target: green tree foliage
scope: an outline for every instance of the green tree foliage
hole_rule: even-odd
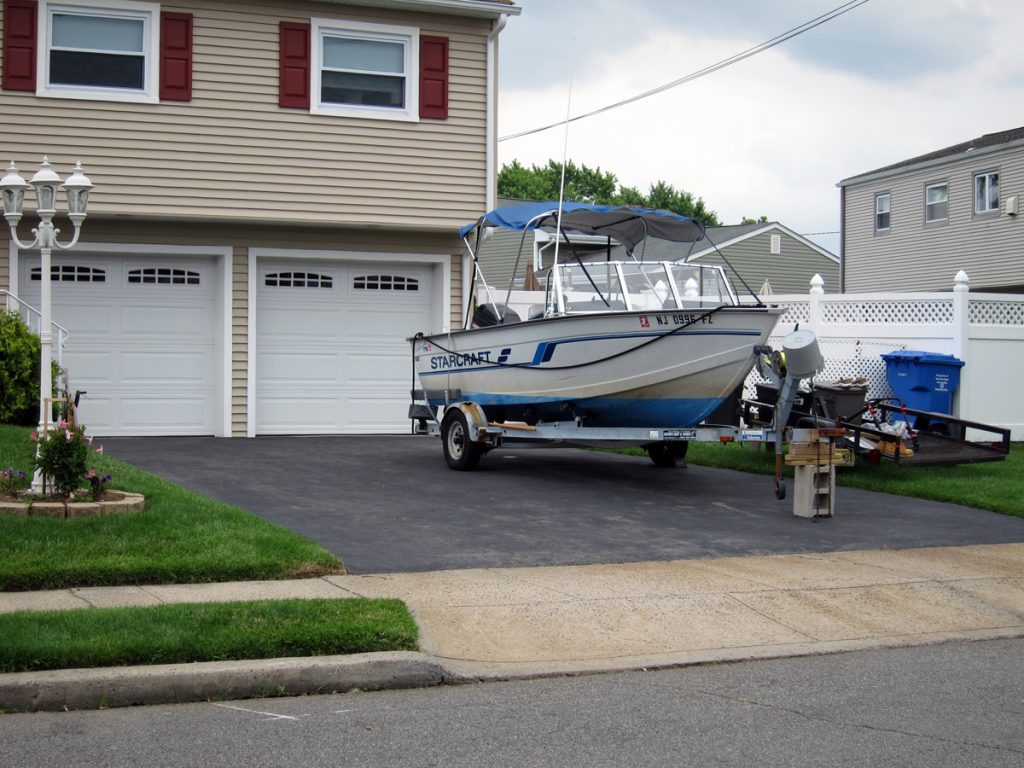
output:
[[[652,184],[646,196],[635,187],[622,187],[613,173],[578,165],[570,161],[566,162],[564,200],[603,204],[640,206],[668,210],[699,220],[708,226],[721,226],[716,213],[708,209],[703,199],[663,181]],[[502,197],[532,200],[558,200],[561,186],[562,163],[550,159],[546,165],[527,168],[514,159],[512,162],[503,166],[498,176],[498,194]]]
[[[30,331],[19,314],[0,310],[0,423],[28,426],[37,422],[38,414],[40,345],[39,338]]]
[[[768,223],[768,218],[764,214],[758,218],[744,217],[741,222],[741,225],[760,224],[764,223]]]

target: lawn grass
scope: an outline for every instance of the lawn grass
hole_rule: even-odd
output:
[[[837,467],[837,484],[873,491],[958,504],[1024,518],[1024,444],[1014,443],[1005,461],[933,467],[905,467],[886,460],[881,465],[869,465],[858,457],[855,467]],[[694,464],[770,475],[774,473],[774,453],[766,450],[755,451],[740,444],[690,443],[686,461]],[[629,449],[632,454],[645,455],[642,449]],[[787,476],[792,476],[792,468],[786,467]]]
[[[24,611],[0,616],[0,673],[76,668],[295,657],[417,649],[418,633],[416,625],[402,601],[353,598],[169,605],[141,608],[111,608],[42,612]]]
[[[60,519],[0,515],[0,591],[52,589],[72,587],[165,583],[188,583],[305,577],[344,572],[341,562],[328,551],[301,536],[247,512],[194,493],[111,457],[90,453],[89,465],[99,473],[112,475],[111,488],[143,493],[147,499],[145,512],[78,519]],[[29,429],[0,425],[0,468],[30,469]]]

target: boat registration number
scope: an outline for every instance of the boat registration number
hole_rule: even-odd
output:
[[[657,315],[652,316],[657,326],[683,326],[697,324],[712,324],[712,317],[710,313],[705,314],[689,313],[678,313],[680,314]],[[647,327],[644,323],[647,317],[641,317],[641,326]]]

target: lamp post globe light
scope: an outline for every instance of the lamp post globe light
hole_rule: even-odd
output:
[[[82,224],[85,219],[89,193],[93,186],[85,174],[80,162],[76,163],[73,173],[66,181],[61,179],[44,155],[43,163],[28,183],[22,178],[12,161],[0,183],[0,188],[5,218],[8,223],[15,246],[22,250],[38,249],[41,257],[40,282],[40,360],[39,429],[41,435],[47,429],[50,419],[52,340],[51,257],[52,249],[69,250],[78,243]],[[33,240],[26,243],[19,239],[16,229],[22,217],[26,191],[31,186],[35,190],[38,225],[32,230]],[[53,218],[56,214],[57,194],[62,185],[66,192],[69,218],[74,226],[74,235],[68,243],[62,243],[57,239],[61,231],[53,226]],[[42,475],[37,469],[33,481],[33,491],[42,492]]]

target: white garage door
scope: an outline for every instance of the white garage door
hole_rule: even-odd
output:
[[[430,266],[373,263],[272,261],[259,261],[257,289],[255,381],[256,393],[255,427],[258,434],[355,434],[407,432],[411,382],[410,346],[404,339],[435,326]]]
[[[213,260],[152,257],[92,256],[76,258],[70,254],[54,258],[51,273],[54,320],[68,329],[70,335],[63,358],[71,389],[88,391],[79,408],[80,420],[93,435],[189,435],[214,434],[217,409],[215,386],[215,284],[217,280]],[[20,296],[38,309],[40,301],[40,257],[25,256],[19,266]]]

